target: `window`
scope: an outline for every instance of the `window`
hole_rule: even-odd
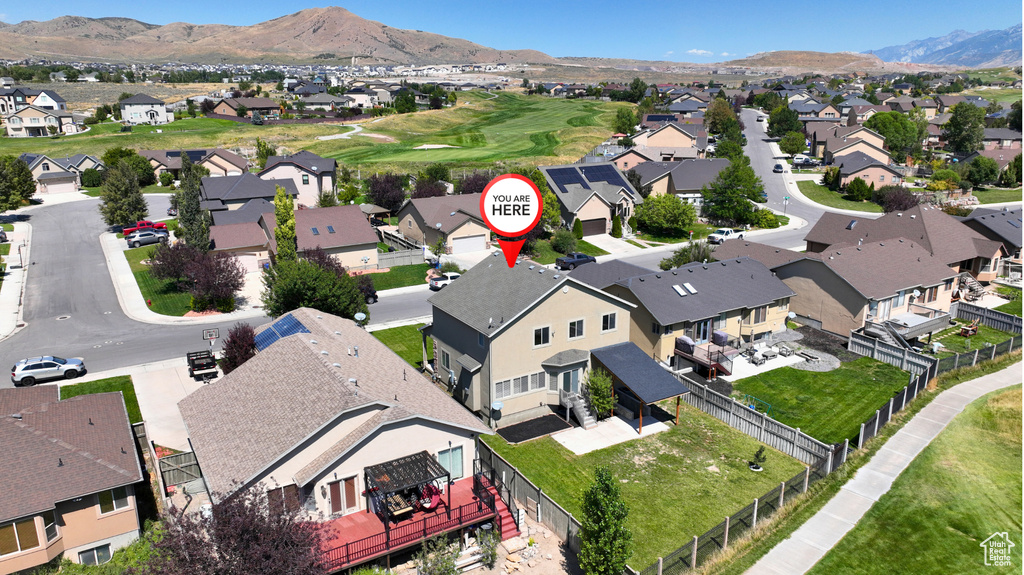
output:
[[[894,176],[896,175],[892,176],[892,182],[894,183],[898,183],[899,181],[899,176]]]
[[[750,311],[749,321],[750,325],[764,323],[766,320],[767,306],[760,306],[762,307],[755,308]]]
[[[937,297],[938,290],[938,286],[934,286],[926,290],[925,297],[925,301],[929,303],[936,301]]]
[[[410,219],[408,219],[407,222],[407,226],[408,228],[412,228],[413,226],[412,220]]]
[[[616,329],[616,313],[610,313],[602,316],[602,332],[612,331]]]
[[[950,291],[952,288],[954,280],[952,278],[945,280],[944,287],[944,291]]]
[[[584,320],[581,319],[579,320],[570,321],[568,326],[569,334],[569,339],[575,339],[580,338],[584,336]]]
[[[478,346],[481,347],[485,347],[485,337],[482,333],[478,333]]]
[[[0,527],[0,556],[30,549],[37,547],[39,544],[34,518],[29,518],[13,523],[6,524]]]
[[[529,375],[524,375],[513,379],[513,393],[518,394],[525,393],[529,391]]]
[[[126,486],[98,493],[97,496],[99,500],[101,514],[109,513],[118,510],[123,509],[128,507],[128,495]]]
[[[44,162],[42,165],[42,170],[45,171],[49,171],[50,169],[50,167],[48,163]]]
[[[512,394],[511,389],[511,380],[506,380],[495,383],[495,394],[496,398],[500,399],[508,397]]]
[[[447,351],[441,350],[441,362],[442,366],[446,369],[450,369],[450,356]]]
[[[550,345],[550,327],[544,327],[542,328],[538,328],[534,330],[534,345],[535,347],[539,346]]]
[[[52,510],[41,514],[43,520],[45,536],[47,541],[53,541],[58,535],[55,519],[55,514]]]
[[[789,306],[789,298],[782,298],[784,299],[780,300],[778,306],[781,311],[785,311],[788,310]]]
[[[653,322],[652,324],[651,331],[653,334],[660,335],[661,331],[661,326],[657,322]]]
[[[879,182],[880,182],[884,183],[885,179],[885,175],[884,174],[880,176],[879,177]]]
[[[454,446],[449,449],[439,451],[437,459],[440,464],[451,474],[451,479],[455,480],[463,477],[463,469],[464,463],[462,446]]]
[[[309,177],[307,174],[303,174],[302,177],[302,184],[304,185],[308,185],[309,183]]]
[[[544,372],[539,372],[530,375],[530,391],[536,390],[543,389],[544,385]]]
[[[79,553],[79,563],[85,565],[96,565],[105,563],[109,561],[111,557],[109,544],[101,546],[85,551]]]

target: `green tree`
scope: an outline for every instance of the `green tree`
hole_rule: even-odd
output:
[[[934,171],[931,177],[933,182],[947,182],[955,187],[961,180],[961,176],[956,171],[949,169],[940,169]]]
[[[918,138],[919,128],[913,119],[899,112],[892,111],[877,113],[862,124],[880,135],[885,139],[885,144],[889,151],[898,159],[907,152],[912,150],[916,144],[921,144]]]
[[[415,112],[417,111],[414,94],[408,90],[404,90],[394,99],[394,107],[397,112],[401,114]]]
[[[801,132],[803,127],[799,119],[798,113],[784,105],[775,108],[770,114],[768,120],[769,122],[768,135],[773,138],[781,137],[790,132]]]
[[[145,218],[148,213],[147,205],[140,188],[136,173],[126,160],[121,160],[108,170],[107,177],[101,188],[101,204],[99,208],[105,222],[110,226],[127,226]]]
[[[740,223],[747,223],[752,215],[753,207],[751,201],[758,200],[764,188],[762,182],[746,162],[736,162],[720,171],[716,179],[701,189],[704,200],[703,214],[713,219],[724,220]]]
[[[115,147],[107,150],[101,158],[104,165],[109,167],[116,165],[122,160],[126,161],[136,174],[136,178],[141,188],[154,184],[156,180],[154,169],[147,159],[138,154],[135,150],[123,147]]]
[[[239,117],[245,117],[247,114],[249,110],[248,109],[245,105],[239,104],[236,108],[236,115]]]
[[[610,234],[613,237],[617,238],[621,238],[623,234],[622,226],[621,217],[617,216],[613,216],[612,227]]]
[[[713,248],[708,241],[697,241],[689,242],[673,252],[672,255],[661,260],[659,264],[660,269],[666,271],[680,267],[689,263],[700,262],[713,262],[717,260],[712,256]]]
[[[984,135],[985,121],[985,110],[970,103],[960,103],[953,106],[950,118],[944,126],[943,133],[947,142],[946,149],[959,154],[969,154],[981,148]]]
[[[1022,131],[1022,100],[1017,100],[1011,104],[1011,111],[1007,116],[1007,127],[1008,127],[1019,132]]]
[[[735,119],[735,114],[732,108],[724,98],[714,98],[707,108],[705,115],[705,124],[709,132],[716,134],[721,133],[725,127],[726,121]]]
[[[968,164],[967,179],[976,185],[995,182],[999,176],[999,168],[998,164],[994,159],[984,156],[978,156]]]
[[[847,185],[845,189],[846,194],[846,198],[852,201],[863,201],[868,199],[872,196],[873,186],[869,186],[863,178],[857,177],[851,180]]]
[[[440,163],[434,163],[427,166],[421,173],[420,178],[426,178],[435,181],[451,182],[451,176],[450,168],[448,165]]]
[[[191,118],[195,118],[197,115],[197,107],[195,103],[192,99],[186,99],[186,107],[187,113]]]
[[[1000,177],[1000,184],[1004,187],[1012,187],[1015,185],[1020,186],[1022,179],[1022,157],[1019,153],[1007,166],[1002,173]]]
[[[36,190],[36,185],[29,167],[26,162],[12,155],[2,155],[0,159],[0,212],[20,208],[23,202],[32,197]]]
[[[209,235],[210,219],[209,213],[201,208],[201,185],[202,177],[209,174],[209,170],[204,167],[193,164],[186,154],[181,154],[181,161],[182,165],[179,171],[180,185],[175,197],[179,212],[178,218],[179,224],[179,237],[184,240],[186,244],[194,247],[202,252],[208,252],[210,245]]]
[[[615,132],[629,135],[635,133],[636,121],[636,117],[632,109],[624,106],[617,110],[615,119],[613,123],[613,131]]]
[[[274,200],[276,225],[274,231],[277,247],[276,258],[278,262],[295,260],[297,256],[297,249],[294,213],[294,203],[293,199],[282,186],[276,186],[276,192]]]
[[[785,100],[777,93],[773,91],[769,91],[755,96],[753,98],[751,104],[756,107],[769,111],[774,110],[780,106],[785,105]]]
[[[660,195],[650,196],[641,204],[636,207],[636,216],[640,227],[646,232],[654,234],[678,237],[685,234],[685,228],[693,224],[696,220],[696,212],[693,205],[685,202],[673,194],[662,194]]]
[[[779,141],[779,149],[785,154],[792,156],[801,153],[807,149],[805,136],[799,132],[789,132]]]
[[[413,561],[416,566],[417,572],[421,575],[457,575],[461,572],[457,565],[457,560],[459,556],[459,547],[448,540],[447,534],[441,534],[426,541],[419,552],[414,556]]]
[[[338,274],[305,260],[281,259],[280,254],[274,266],[264,271],[263,277],[264,289],[261,295],[261,300],[267,313],[272,317],[278,317],[300,307],[311,307],[321,311],[354,320],[355,313],[368,313],[365,301],[353,278],[345,274]]]
[[[625,175],[627,180],[634,189],[639,193],[641,197],[646,199],[650,194],[652,190],[652,185],[648,183],[647,185],[642,184],[642,178],[639,172],[631,169],[625,173]]]
[[[334,191],[328,189],[324,189],[319,193],[317,198],[316,207],[321,208],[338,206],[339,204],[338,198]]]
[[[265,168],[268,158],[277,154],[276,147],[265,141],[257,137],[256,142],[256,156],[258,165],[261,169]]]
[[[573,223],[572,232],[573,236],[577,239],[582,239],[583,237],[582,221],[578,218],[576,218]]]
[[[562,226],[561,213],[558,200],[554,193],[550,191],[544,191],[542,194],[543,205],[542,214],[540,222],[544,229],[549,230],[554,230]]]
[[[643,99],[648,86],[641,78],[634,78],[629,85],[626,91],[627,95],[627,100],[634,103],[638,103]]]
[[[584,393],[586,398],[593,410],[597,419],[602,420],[611,416],[615,405],[613,382],[611,375],[605,370],[601,368],[594,368],[587,373],[584,383]]]
[[[598,467],[595,471],[595,480],[584,494],[581,508],[580,551],[578,557],[580,565],[585,575],[620,575],[632,553],[632,534],[626,525],[629,511],[621,495],[619,485],[608,468]]]
[[[716,158],[726,158],[733,162],[744,155],[743,147],[740,143],[730,140],[724,140],[717,144],[714,154]]]
[[[576,250],[577,244],[577,239],[569,230],[556,230],[550,242],[552,249],[562,254],[567,254]]]

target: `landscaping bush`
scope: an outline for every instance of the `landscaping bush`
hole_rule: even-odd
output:
[[[770,209],[762,208],[757,210],[753,214],[751,224],[754,226],[765,229],[771,229],[778,228],[780,224],[775,214]]]
[[[88,116],[83,121],[85,125],[93,125],[98,124],[99,120],[93,116]]]
[[[841,178],[838,167],[826,168],[822,177],[821,184],[833,191],[836,191],[840,188]]]
[[[187,265],[185,272],[190,282],[189,291],[192,296],[191,303],[193,311],[202,311],[213,309],[223,312],[231,312],[234,308],[234,296],[244,285],[245,270],[235,256],[222,253],[207,253]]]
[[[186,271],[189,265],[201,257],[201,252],[193,246],[179,242],[173,245],[160,244],[152,251],[150,257],[150,273],[155,279],[174,280],[180,290],[186,283],[187,275]]]
[[[583,233],[581,220],[577,218],[574,222],[572,230],[572,235],[577,239],[583,239]]]
[[[100,171],[94,168],[89,168],[84,171],[82,175],[82,183],[83,187],[96,187],[101,186],[103,181],[102,174]]]
[[[635,232],[637,229],[637,220],[636,216],[631,216],[628,221],[629,227]]]
[[[650,196],[636,208],[636,216],[643,231],[657,235],[676,236],[685,235],[685,228],[696,221],[696,212],[693,205],[682,201],[678,196],[668,194]]]
[[[218,362],[225,376],[256,354],[255,340],[255,329],[247,323],[238,323],[230,329],[223,343],[223,358]]]
[[[174,181],[174,177],[172,173],[168,172],[162,172],[159,177],[159,181],[162,186],[166,187],[171,185]]]
[[[853,179],[846,187],[846,199],[853,201],[863,201],[871,198],[873,190],[873,183],[870,187],[864,179],[859,177]]]
[[[622,228],[621,217],[614,217],[612,224],[611,236],[617,238],[621,238],[623,234]]]
[[[874,196],[874,202],[882,206],[886,213],[892,212],[905,211],[919,204],[919,198],[912,192],[903,186],[889,185],[876,190]]]
[[[933,182],[948,182],[954,185],[959,183],[961,179],[960,175],[952,169],[941,169],[934,172],[931,178]]]
[[[465,273],[465,270],[459,267],[458,264],[452,261],[446,261],[440,266],[439,271],[443,273]],[[358,276],[361,277],[370,277],[368,276]]]
[[[597,419],[602,420],[610,417],[615,404],[615,399],[613,393],[613,386],[611,377],[608,372],[600,368],[596,368],[589,371],[586,376],[584,385],[584,389],[587,399],[594,411]]]
[[[573,233],[566,230],[557,230],[551,240],[551,247],[556,251],[560,253],[565,254],[575,251],[577,243],[577,239]],[[578,219],[576,223],[580,223]]]

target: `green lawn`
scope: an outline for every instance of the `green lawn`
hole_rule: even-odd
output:
[[[426,273],[432,266],[427,263],[391,267],[389,272],[371,274],[374,284],[375,290],[382,291],[388,289],[426,284]]]
[[[995,329],[982,324],[978,326],[978,333],[970,337],[964,337],[960,335],[960,326],[967,326],[970,322],[961,319],[957,321],[958,325],[934,334],[931,342],[940,341],[944,347],[936,357],[946,357],[980,348],[984,350],[987,343],[994,345],[1001,344],[1015,335]],[[1020,304],[1018,299],[1017,304],[1019,309]]]
[[[649,247],[636,241],[627,238],[626,242],[642,249],[646,249]]]
[[[998,311],[1022,317],[1022,303],[1021,290],[1005,286],[1000,286],[996,288],[998,292],[1010,295],[1012,295],[1012,300],[993,309]]]
[[[821,575],[839,572],[860,575],[976,573],[1021,573],[1022,567],[1021,552],[1022,459],[1021,454],[1022,393],[1019,385],[1014,388],[990,393],[968,405],[910,465],[858,523],[809,573]],[[1011,567],[985,567],[981,542],[996,532],[1007,532],[1017,547],[1010,552]]]
[[[1022,201],[1022,188],[1014,189],[992,189],[976,190],[971,193],[978,198],[979,204],[986,204],[1010,202],[1018,202]]]
[[[137,400],[131,376],[119,376],[71,385],[64,385],[60,387],[60,399],[64,400],[75,396],[111,392],[122,392],[130,423],[137,423],[143,420]]]
[[[124,252],[144,299],[152,301],[151,310],[160,314],[174,316],[182,316],[190,310],[191,296],[186,292],[179,292],[172,280],[157,280],[150,275],[149,266],[143,265],[141,261],[149,258],[155,246],[144,246],[139,248],[131,249]]]
[[[794,428],[799,428],[805,433],[825,443],[836,443],[848,438],[853,439],[859,432],[859,426],[897,392],[908,384],[910,375],[893,366],[864,357],[842,365],[836,370],[822,373],[799,370],[787,366],[734,382],[733,396],[742,401],[747,393],[771,405],[771,417]]]
[[[747,465],[760,443],[684,402],[681,409],[680,425],[658,434],[630,441],[580,456],[575,455],[549,437],[512,446],[496,435],[481,437],[548,495],[579,519],[582,494],[592,481],[594,468],[601,465],[609,467],[621,485],[623,497],[629,508],[628,526],[632,530],[635,551],[628,564],[637,569],[642,569],[714,526],[781,482],[789,479],[804,467],[802,463],[769,448],[764,472],[752,473]]]
[[[861,202],[857,202],[844,199],[840,193],[831,191],[826,187],[813,181],[805,180],[796,182],[801,193],[813,202],[826,206],[842,209],[874,213],[882,213],[883,210],[881,206],[868,201]]]
[[[646,241],[660,243],[682,243],[690,240],[691,236],[687,233],[677,236],[675,235],[667,236],[652,234],[644,232],[639,232],[636,234],[639,239]],[[693,231],[692,240],[704,239],[718,227],[699,223],[695,223],[688,226],[686,232]]]
[[[2,223],[4,224],[0,224],[0,229],[1,229],[6,232],[12,232],[14,228],[13,224],[7,223]]]
[[[417,324],[408,326],[373,331],[372,335],[394,351],[407,362],[418,369],[422,369],[422,335],[419,329],[425,324]],[[431,338],[427,338],[427,357],[433,357],[433,344]]]
[[[553,264],[556,259],[565,255],[556,251],[552,248],[549,240],[538,240],[534,249],[534,253],[530,259],[540,264],[545,265]],[[589,243],[584,240],[577,240],[576,251],[581,252],[596,257],[604,255],[608,255],[608,252]]]
[[[964,95],[975,95],[980,96],[990,102],[1013,102],[1022,100],[1022,94],[1020,89],[1006,88],[989,88],[984,90],[978,89],[968,90],[963,92]]]

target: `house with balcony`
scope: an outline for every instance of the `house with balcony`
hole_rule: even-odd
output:
[[[63,110],[52,110],[29,105],[25,105],[4,117],[4,125],[8,137],[47,137],[51,135],[68,134],[74,134],[81,132],[81,127],[75,123],[71,113]]]
[[[1021,274],[1022,254],[1022,208],[1010,209],[1005,207],[1001,209],[977,208],[969,216],[957,219],[969,227],[991,240],[1002,243],[1006,256],[1000,275],[1009,276],[1014,273]]]
[[[287,509],[327,523],[331,533],[322,550],[329,570],[338,571],[422,543],[425,538],[495,519],[504,539],[519,534],[506,508],[489,488],[487,478],[474,467],[476,437],[491,432],[481,422],[354,321],[302,307],[256,329],[256,355],[213,385],[202,387],[177,404],[213,503],[246,489],[265,490],[271,507]]]
[[[120,393],[101,393],[60,400],[57,386],[47,385],[27,388],[0,389],[0,441],[8,458],[0,477],[0,572],[13,573],[38,567],[61,556],[75,563],[94,565],[107,562],[112,553],[138,539],[140,528],[135,488],[148,489],[124,401]]]

